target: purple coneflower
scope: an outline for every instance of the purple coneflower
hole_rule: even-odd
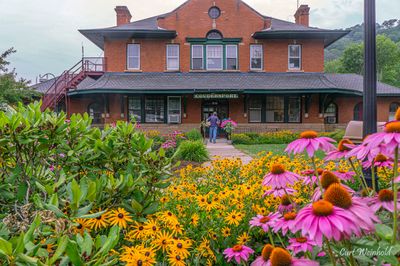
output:
[[[281,198],[281,202],[279,206],[278,207],[278,211],[281,213],[291,212],[296,206],[295,203],[292,203],[288,195],[283,195]]]
[[[266,186],[270,186],[272,189],[276,189],[285,188],[289,185],[293,185],[294,183],[300,179],[300,176],[294,173],[285,170],[285,169],[284,165],[276,163],[272,165],[270,169],[270,173],[264,176],[264,181],[263,179],[262,185]]]
[[[354,176],[357,174],[353,171],[349,171],[339,170],[338,171],[334,171],[333,174],[334,174],[340,179],[346,181],[350,181],[354,182]]]
[[[277,247],[273,249],[269,260],[270,266],[319,266],[319,262],[313,261],[307,259],[303,259],[293,258],[288,251],[282,248]]]
[[[363,167],[366,168],[370,168],[372,165],[373,162],[374,167],[383,167],[392,168],[393,166],[393,161],[388,157],[385,155],[381,153],[380,153],[372,160],[367,160],[363,162]]]
[[[301,153],[305,151],[308,153],[309,157],[313,157],[317,150],[321,150],[327,152],[334,150],[335,146],[332,144],[336,141],[327,137],[318,137],[317,132],[313,131],[305,131],[300,134],[300,138],[290,143],[285,150],[285,152],[296,154]]]
[[[273,229],[274,233],[277,233],[280,229],[282,234],[284,237],[290,229],[291,230],[294,226],[295,225],[296,213],[292,212],[290,212],[285,214],[281,217],[277,218],[275,222],[273,224]]]
[[[250,255],[254,253],[254,250],[244,245],[236,245],[231,248],[229,248],[225,249],[223,253],[228,262],[230,262],[233,258],[239,265],[242,261],[246,262],[249,258]]]
[[[383,143],[375,147],[372,147],[369,145],[371,136],[370,134],[369,136],[365,137],[364,142],[359,145],[355,147],[345,155],[347,159],[354,157],[359,160],[364,161],[367,157],[371,162],[373,158],[375,158],[378,154],[382,153],[386,154],[387,152],[386,147]]]
[[[288,188],[273,189],[265,191],[265,194],[264,192],[263,197],[267,196],[268,195],[273,195],[275,197],[281,197],[285,195],[292,195],[297,191],[291,188],[287,187]]]
[[[252,218],[249,223],[251,227],[258,227],[262,228],[264,232],[268,232],[270,228],[273,224],[276,218],[277,218],[281,215],[278,213],[270,213],[270,214],[266,216],[262,215],[258,215]]]
[[[344,139],[339,142],[338,147],[337,149],[330,151],[324,159],[326,161],[330,161],[344,159],[348,152],[351,151],[352,148],[356,147],[356,145],[354,145],[354,143],[347,139]]]
[[[381,144],[385,144],[385,147],[389,153],[394,153],[392,152],[396,149],[395,148],[400,146],[400,121],[393,121],[385,124],[383,132],[379,132],[371,135],[368,138],[368,147],[371,149],[379,147]]]
[[[306,185],[313,185],[317,183],[318,178],[315,174],[315,170],[313,169],[309,169],[311,170],[306,170],[301,172],[301,175],[306,177],[303,182]],[[317,169],[318,176],[321,176],[324,170],[320,168]]]
[[[263,248],[261,255],[262,256],[257,257],[251,264],[251,266],[269,266],[269,260],[272,252],[274,248],[272,245],[268,244],[266,244]]]
[[[325,236],[327,240],[335,239],[336,241],[340,241],[346,236],[350,236],[353,234],[360,235],[360,229],[354,220],[354,216],[345,211],[341,208],[335,206],[327,200],[320,200],[309,205],[300,210],[295,220],[296,222],[292,231],[294,233],[300,230],[303,236],[308,236],[316,242],[318,246],[322,246],[323,238]]]
[[[289,239],[289,243],[290,243],[287,249],[292,251],[294,254],[295,255],[302,252],[306,253],[307,252],[312,252],[314,246],[316,246],[316,242],[306,237],[299,237],[297,238],[293,238]]]
[[[387,210],[388,211],[393,213],[394,211],[394,193],[392,190],[386,189],[381,189],[378,194],[372,198],[370,202],[370,206],[374,212],[376,212],[382,208]],[[398,193],[397,202],[398,202],[397,207],[398,210],[400,210],[400,193]]]

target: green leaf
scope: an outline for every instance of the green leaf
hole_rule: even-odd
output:
[[[154,187],[162,189],[168,188],[166,187],[170,186],[171,183],[169,182],[157,182],[159,183],[155,183],[154,186]]]
[[[113,226],[110,231],[108,236],[106,240],[99,251],[96,253],[94,257],[101,255],[109,254],[107,253],[117,244],[119,237],[120,232],[120,228],[116,226]]]
[[[154,214],[158,209],[158,204],[159,203],[155,202],[151,204],[143,211],[144,216],[145,215],[147,215]]]
[[[76,210],[79,206],[79,205],[81,198],[82,193],[79,185],[75,179],[72,179],[71,186],[71,208],[72,210]]]
[[[86,230],[84,234],[84,239],[83,244],[81,248],[82,252],[82,254],[85,253],[88,255],[91,255],[93,246],[93,240],[90,235]]]
[[[393,234],[393,230],[389,226],[382,224],[376,224],[375,226],[377,235],[381,238],[383,239],[390,240],[392,238]]]
[[[7,256],[11,256],[12,254],[12,244],[4,239],[0,237],[0,254],[6,255]]]
[[[101,211],[96,213],[84,215],[83,215],[78,218],[87,219],[96,218],[105,213],[107,211],[105,210]]]
[[[27,242],[33,241],[33,235],[36,229],[40,225],[41,219],[39,215],[36,215],[35,219],[34,220],[30,226],[24,237],[24,244],[29,243]]]
[[[59,203],[58,198],[59,198],[57,193],[55,193],[51,196],[50,200],[50,204],[56,206],[57,208],[59,207]]]
[[[69,240],[67,236],[63,236],[59,241],[58,246],[53,256],[50,260],[50,265],[53,265],[65,251],[68,244]]]
[[[143,207],[139,202],[132,198],[131,201],[131,207],[138,213],[140,213],[143,209]]]
[[[39,261],[37,260],[39,259],[31,257],[21,253],[17,255],[18,260],[29,264],[35,264]]]
[[[26,182],[23,182],[19,184],[17,192],[17,199],[19,202],[23,202],[25,199],[26,194],[28,189],[28,186]]]
[[[78,246],[76,242],[74,241],[69,240],[68,243],[66,250],[66,252],[69,258],[73,265],[78,266],[83,265],[83,263],[80,255],[78,250]]]
[[[77,214],[76,212],[76,217],[79,218],[80,218],[84,215],[85,215],[92,209],[93,205],[91,202],[90,204],[82,208],[78,209]]]
[[[49,204],[44,204],[44,208],[51,211],[55,213],[55,215],[59,218],[67,218],[67,216],[57,207],[53,205]]]

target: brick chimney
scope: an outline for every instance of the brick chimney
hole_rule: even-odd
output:
[[[117,26],[119,26],[125,24],[130,23],[132,16],[129,10],[126,6],[116,6],[115,11],[116,12]]]
[[[296,12],[295,15],[294,14],[296,24],[299,24],[308,27],[309,25],[309,13],[310,9],[308,5],[301,5]]]

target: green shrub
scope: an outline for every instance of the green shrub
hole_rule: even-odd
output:
[[[176,154],[177,158],[181,160],[197,162],[203,162],[208,160],[209,158],[208,152],[202,141],[200,140],[194,141],[188,140],[182,142],[179,147]]]
[[[329,132],[321,133],[321,136],[324,136],[329,137],[337,141],[338,142],[343,139],[345,132],[344,130],[336,130],[332,132]]]
[[[253,141],[252,140],[248,135],[244,134],[233,134],[232,137],[232,143],[237,144],[244,144],[248,145],[252,144]]]
[[[202,140],[202,135],[198,129],[193,129],[191,130],[186,133],[185,132],[185,137],[189,140],[195,141],[198,140]]]

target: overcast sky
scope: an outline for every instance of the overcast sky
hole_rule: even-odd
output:
[[[10,59],[19,76],[31,79],[34,83],[37,75],[49,72],[57,74],[70,67],[80,60],[81,54],[81,45],[84,44],[86,56],[101,56],[102,52],[77,31],[79,29],[115,26],[115,17],[114,6],[119,5],[127,5],[133,16],[133,20],[137,20],[171,11],[186,0],[0,0],[0,53],[13,46],[17,51]],[[311,11],[310,22],[311,26],[334,29],[348,27],[363,22],[363,0],[299,0],[303,4],[309,4]],[[293,21],[293,17],[296,7],[296,0],[244,0],[262,14],[282,19]],[[394,18],[400,19],[400,0],[377,0],[377,18],[378,22]]]

